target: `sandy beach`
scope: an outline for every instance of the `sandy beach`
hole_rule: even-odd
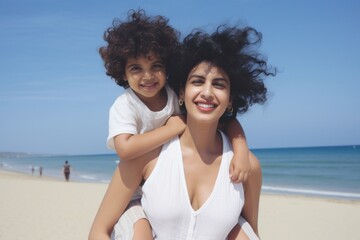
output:
[[[101,200],[106,190],[107,184],[69,182],[43,177],[0,171],[0,240],[18,240],[22,239],[33,240],[46,240],[50,239],[59,240],[80,240],[87,239],[88,232]],[[305,197],[262,194],[260,206],[259,227],[262,240],[310,240],[314,239],[338,240],[342,239],[353,240],[360,240],[360,234],[357,229],[360,222],[360,201],[351,201]]]

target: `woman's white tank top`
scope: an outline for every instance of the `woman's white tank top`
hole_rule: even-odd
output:
[[[223,133],[221,133],[223,141],[223,154],[216,181],[210,196],[198,210],[193,210],[189,198],[186,184],[180,142],[178,136],[163,146],[161,153],[153,170],[143,187],[142,205],[153,229],[155,235],[154,239],[161,240],[220,240],[225,239],[233,227],[237,224],[244,202],[244,193],[242,184],[235,184],[231,182],[229,174],[229,168],[231,159],[233,155],[229,142]]]

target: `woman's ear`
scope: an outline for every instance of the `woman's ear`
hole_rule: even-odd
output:
[[[230,95],[229,103],[228,104],[228,108],[231,108],[232,106],[232,97]]]
[[[182,88],[179,92],[179,99],[185,100],[184,99],[184,91]]]
[[[180,107],[182,107],[184,103],[184,90],[180,90],[178,102]]]
[[[233,113],[232,100],[233,99],[230,99],[227,107],[227,110],[226,110],[228,114],[232,114]]]

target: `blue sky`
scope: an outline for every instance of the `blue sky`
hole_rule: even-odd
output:
[[[60,0],[0,0],[0,151],[17,151],[34,153],[87,154],[110,153],[106,146],[108,111],[111,104],[122,91],[106,74],[97,51],[104,43],[102,37],[104,30],[111,25],[113,18],[124,18],[129,9],[144,8],[149,15],[159,14],[168,17],[171,25],[181,31],[183,37],[194,28],[203,28],[210,31],[220,24],[236,24],[253,26],[264,35],[260,51],[267,56],[270,64],[278,68],[279,72],[277,76],[266,81],[270,94],[268,102],[264,105],[253,106],[249,112],[238,117],[246,132],[250,148],[294,147],[360,144],[360,75],[359,71],[360,59],[360,1],[306,0],[289,1],[281,0],[230,0],[220,1],[202,0],[192,1],[154,0],[150,1],[120,0],[93,1],[89,0],[64,1]]]

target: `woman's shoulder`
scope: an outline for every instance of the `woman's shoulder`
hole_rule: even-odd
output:
[[[142,167],[143,178],[146,182],[147,179],[151,174],[156,165],[158,159],[161,153],[162,147],[161,145],[160,147],[159,147],[148,153],[141,156],[141,161],[143,164],[144,165],[139,167]]]
[[[146,164],[144,167],[144,180],[148,180],[147,179],[151,174],[157,165],[158,167],[159,163],[162,167],[159,168],[161,168],[165,167],[166,168],[171,167],[169,166],[173,164],[175,157],[173,156],[181,156],[181,150],[179,138],[178,136],[175,137],[169,141],[146,155],[142,160],[146,162]]]

